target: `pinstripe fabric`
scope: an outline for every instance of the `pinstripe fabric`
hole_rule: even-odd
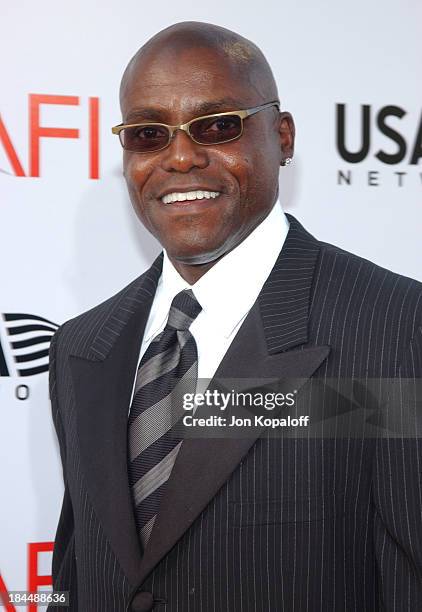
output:
[[[56,538],[52,567],[55,590],[69,590],[70,604],[69,610],[112,610],[121,611],[125,610],[124,602],[129,596],[131,586],[111,550],[91,505],[86,489],[78,453],[65,452],[66,446],[75,448],[77,436],[74,414],[72,386],[68,377],[64,380],[60,393],[63,408],[68,411],[69,419],[65,421],[66,433],[62,422],[62,418],[57,409],[57,382],[55,348],[56,337],[53,337],[50,352],[50,375],[51,379],[50,393],[53,411],[53,420],[57,432],[62,460],[65,491],[58,529],[60,536]],[[76,487],[71,501],[68,474],[72,474],[71,479]],[[107,584],[107,594],[103,589]]]
[[[418,611],[422,609],[422,445],[420,439],[311,438],[273,437],[267,432],[255,442],[184,533],[141,581],[129,562],[135,555],[128,537],[124,556],[108,515],[99,517],[99,508],[83,441],[84,433],[78,425],[95,407],[71,372],[71,354],[93,372],[108,365],[131,317],[151,302],[160,272],[160,258],[149,271],[105,303],[64,324],[54,336],[50,353],[50,388],[53,416],[61,451],[65,492],[53,559],[54,588],[71,591],[71,610],[109,612],[129,610],[138,590],[154,593],[155,609],[167,612],[327,612]],[[318,242],[289,214],[290,230],[279,258],[257,302],[264,333],[253,342],[265,346],[272,358],[292,356],[314,346],[331,346],[330,353],[311,377],[316,381],[342,377],[375,378],[422,378],[422,285],[326,243]],[[237,336],[229,350],[240,365],[247,362],[244,346]],[[222,458],[217,456],[203,475],[204,485]],[[110,438],[108,449],[120,444],[124,441]],[[138,353],[140,338],[135,338],[133,352]],[[387,410],[396,413],[400,409],[392,404]],[[127,403],[120,408],[126,418]],[[125,530],[123,517],[118,529]],[[104,473],[104,482],[113,475]]]

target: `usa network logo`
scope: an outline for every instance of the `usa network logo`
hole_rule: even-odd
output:
[[[27,377],[44,373],[48,371],[49,364],[48,357],[51,340],[53,335],[58,328],[57,324],[45,318],[27,313],[4,313],[0,318],[0,377]]]
[[[365,184],[370,187],[385,185],[391,187],[422,187],[422,173],[419,168],[422,157],[422,113],[420,109],[409,110],[397,105],[389,105],[378,107],[366,104],[336,104],[335,113],[336,148],[344,166],[337,171],[337,185]]]

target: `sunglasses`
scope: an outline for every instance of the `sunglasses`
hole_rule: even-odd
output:
[[[122,146],[125,150],[138,153],[146,153],[159,151],[167,147],[170,143],[176,130],[182,130],[196,143],[202,145],[214,145],[226,143],[240,138],[243,132],[243,120],[269,107],[276,106],[279,111],[279,101],[273,101],[259,106],[243,110],[219,113],[198,117],[186,123],[177,125],[169,125],[161,123],[152,123],[122,124],[112,127],[112,133],[118,135]]]

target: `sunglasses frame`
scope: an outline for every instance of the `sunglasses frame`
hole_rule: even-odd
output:
[[[194,118],[188,122],[176,125],[172,125],[156,122],[145,122],[130,124],[126,124],[122,123],[111,128],[112,133],[118,135],[120,143],[124,150],[142,154],[149,153],[155,153],[164,149],[169,146],[176,131],[181,130],[185,132],[191,139],[194,143],[205,146],[214,146],[236,140],[242,136],[243,132],[243,121],[248,117],[253,115],[262,110],[275,106],[280,110],[280,102],[277,100],[247,109],[234,111],[228,111],[220,113],[214,113]],[[223,117],[228,115],[235,115],[241,119],[241,129],[239,135],[229,139],[216,143],[203,143],[196,140],[189,130],[192,123],[209,118],[216,117]],[[150,126],[154,125],[167,128],[169,133],[169,138],[167,143],[162,147],[149,151],[139,151],[126,148],[123,143],[123,130],[127,128]]]

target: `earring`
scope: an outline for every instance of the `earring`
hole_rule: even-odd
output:
[[[292,160],[292,158],[290,157],[288,157],[283,160],[281,165],[283,166],[287,166],[291,164]]]

